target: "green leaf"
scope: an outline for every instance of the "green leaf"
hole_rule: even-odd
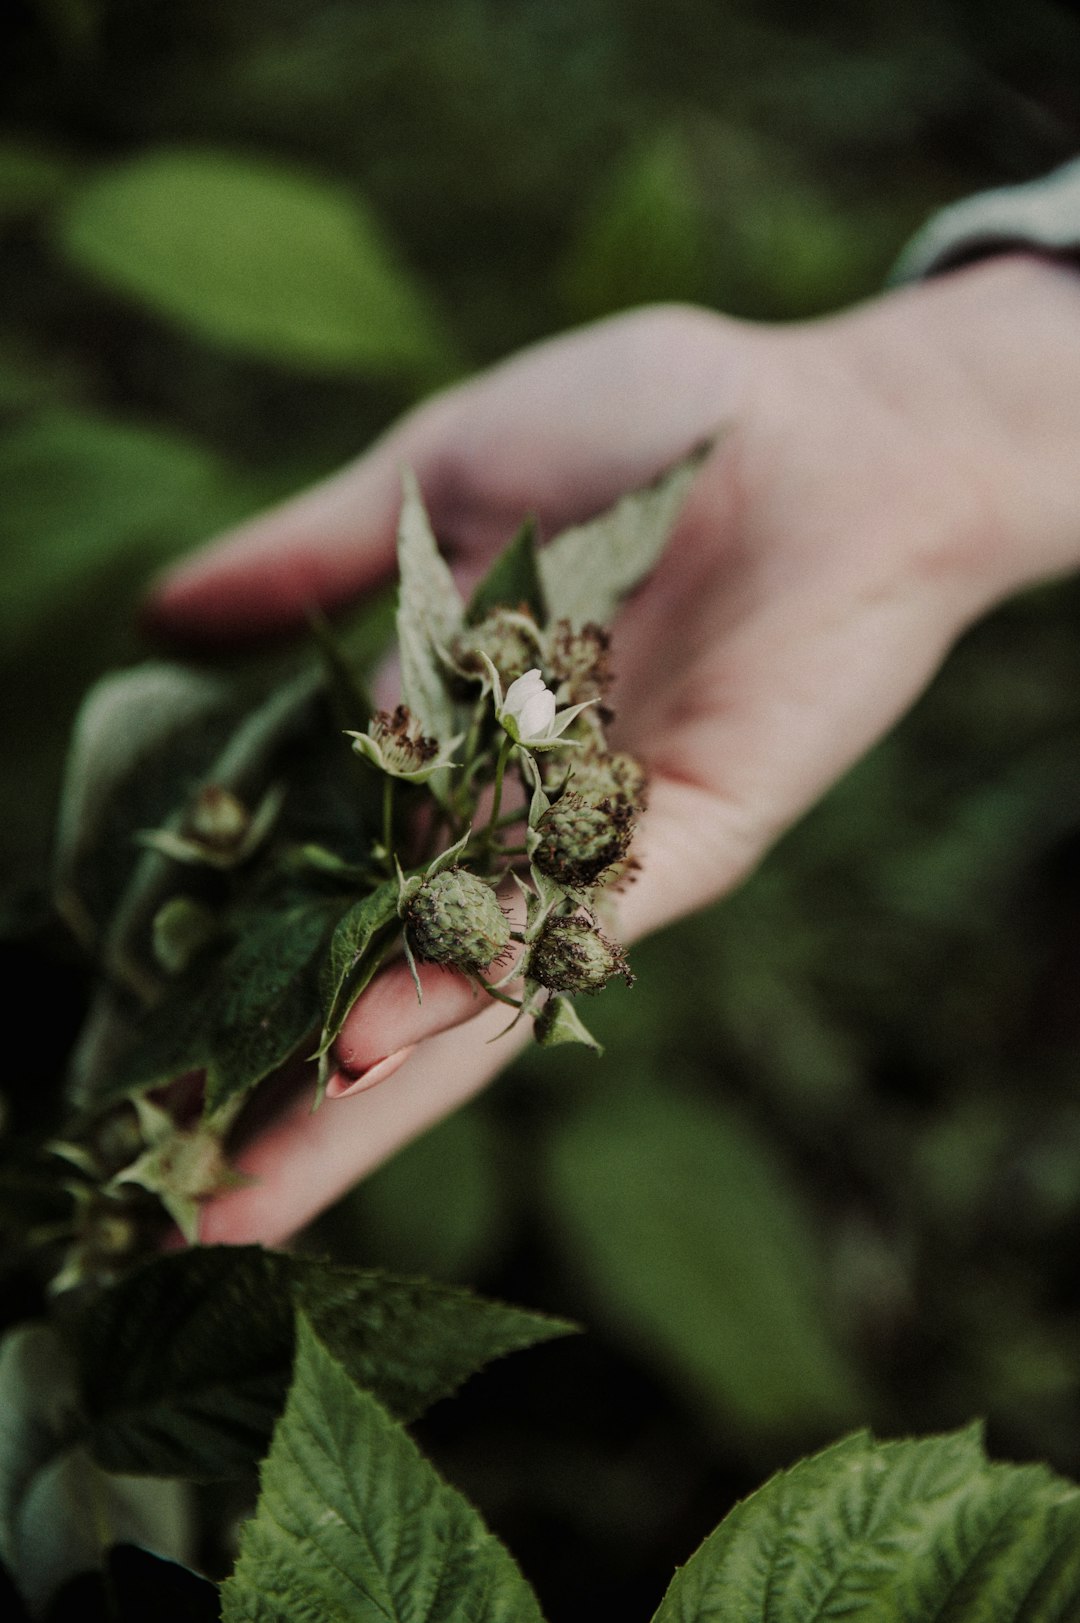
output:
[[[819,1433],[858,1412],[859,1395],[851,1372],[833,1339],[824,1308],[824,1267],[811,1238],[813,1221],[765,1143],[734,1113],[669,1093],[639,1087],[613,1095],[604,1091],[571,1118],[553,1145],[548,1183],[555,1214],[594,1296],[631,1345],[664,1367],[721,1423],[751,1437]]]
[[[272,909],[238,919],[239,939],[221,956],[200,958],[189,973],[171,984],[166,998],[136,1019],[116,1009],[106,997],[101,1005],[102,1029],[99,1053],[94,1024],[83,1035],[72,1078],[79,1100],[98,1109],[170,1082],[189,1070],[206,1069],[205,1111],[208,1118],[271,1074],[301,1049],[319,1025],[318,962],[342,903],[320,898],[311,901]]]
[[[551,619],[567,618],[577,626],[592,621],[606,626],[613,617],[620,600],[652,570],[662,554],[699,467],[715,446],[713,440],[697,448],[647,485],[622,497],[612,508],[592,521],[563,532],[538,553],[539,572]]]
[[[654,1623],[802,1623],[843,1618],[846,1623],[1004,1623],[1064,1623],[1080,1613],[1080,1491],[1040,1466],[991,1465],[982,1448],[979,1427],[943,1436],[879,1444],[865,1434],[853,1436],[777,1476],[738,1506],[677,1574],[657,1612]]]
[[[536,520],[530,515],[475,588],[466,610],[466,624],[476,625],[494,610],[501,607],[515,610],[523,607],[530,611],[539,626],[546,625],[547,607],[538,564],[538,532]]]
[[[158,150],[94,178],[75,196],[60,223],[59,244],[78,269],[206,340],[275,363],[315,373],[435,379],[455,366],[452,346],[425,288],[396,252],[371,209],[357,194],[306,173],[220,151]]]
[[[246,926],[239,942],[215,975],[213,1049],[206,1076],[205,1111],[210,1116],[265,1078],[295,1054],[319,1023],[318,975],[316,966],[339,904],[316,901],[269,913]]]
[[[94,941],[129,874],[140,859],[131,839],[130,813],[141,821],[158,820],[171,810],[174,769],[189,766],[193,733],[200,752],[208,723],[226,707],[229,693],[220,678],[174,664],[153,662],[103,678],[84,699],[73,730],[60,809],[54,866],[54,887],[60,909],[84,938]],[[161,761],[170,763],[163,774]]]
[[[99,580],[110,580],[125,565],[133,582],[193,541],[241,515],[248,495],[229,467],[198,443],[156,430],[58,410],[44,413],[0,438],[0,483],[5,495],[0,517],[0,553],[4,560],[4,590],[0,597],[0,632],[6,641],[30,638],[60,602],[78,603]]]
[[[415,476],[407,470],[403,480],[403,499],[398,532],[398,558],[400,581],[397,627],[401,664],[403,701],[428,735],[445,743],[454,733],[454,710],[445,685],[439,650],[447,648],[463,624],[465,607],[450,570],[439,552]]]
[[[110,1470],[211,1479],[242,1475],[260,1458],[285,1399],[293,1357],[294,1303],[302,1305],[353,1381],[369,1387],[394,1413],[407,1420],[449,1393],[486,1361],[566,1332],[560,1323],[445,1286],[244,1247],[201,1248],[156,1259],[83,1306],[63,1326],[77,1362],[93,1457]]]
[[[575,1044],[587,1047],[599,1056],[603,1054],[603,1047],[585,1026],[572,1001],[560,994],[549,998],[535,1024],[534,1035],[539,1046],[548,1047]]]
[[[330,1623],[416,1623],[433,1617],[462,1623],[541,1623],[537,1601],[512,1559],[463,1498],[440,1479],[403,1430],[390,1419],[370,1395],[357,1390],[301,1314],[294,1381],[263,1472],[257,1514],[243,1529],[236,1573],[223,1587],[223,1623],[267,1623],[314,1618]]]
[[[104,1473],[78,1440],[81,1428],[77,1387],[68,1355],[50,1325],[32,1322],[9,1332],[0,1345],[0,1555],[32,1612],[40,1612],[58,1587],[77,1573],[100,1566],[108,1546],[121,1541],[136,1543],[181,1561],[189,1559],[192,1529],[186,1490],[181,1484],[165,1481],[152,1483]]]
[[[398,886],[396,880],[386,882],[353,906],[337,924],[322,971],[322,997],[325,1014],[318,1055],[323,1055],[335,1040],[353,1005],[378,968],[385,939],[385,926],[397,920]]]

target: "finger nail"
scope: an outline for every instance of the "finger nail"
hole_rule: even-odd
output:
[[[417,1044],[403,1047],[370,1066],[358,1070],[344,1063],[330,1078],[326,1088],[326,1098],[331,1099],[345,1098],[364,1091],[384,1081],[394,1074],[414,1051]]]

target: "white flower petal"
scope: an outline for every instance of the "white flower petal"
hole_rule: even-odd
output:
[[[517,718],[519,730],[523,739],[542,738],[547,736],[554,722],[556,710],[555,695],[542,686],[540,691],[530,696],[520,709]]]

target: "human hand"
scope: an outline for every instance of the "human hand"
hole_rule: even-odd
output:
[[[153,623],[174,636],[222,641],[293,625],[313,601],[329,607],[374,586],[391,573],[401,465],[415,469],[437,532],[467,583],[530,509],[548,534],[598,510],[717,430],[727,429],[701,472],[660,567],[622,610],[614,630],[616,744],[635,753],[651,770],[650,805],[634,843],[642,874],[618,899],[619,934],[632,939],[730,890],[771,844],[914,700],[969,620],[1019,584],[1070,566],[1080,550],[1080,482],[1074,450],[1080,405],[1080,292],[1069,273],[1019,255],[960,272],[815,324],[762,329],[683,307],[647,309],[547,343],[420,407],[344,473],[202,552],[160,583],[149,607]],[[209,1202],[200,1229],[204,1241],[281,1240],[402,1143],[477,1090],[513,1053],[513,1041],[487,1046],[505,1011],[478,1008],[464,979],[429,967],[421,1006],[403,965],[383,973],[354,1008],[336,1047],[345,1078],[362,1077],[366,1091],[311,1114],[309,1092],[297,1096],[241,1150],[237,1164],[260,1181]]]

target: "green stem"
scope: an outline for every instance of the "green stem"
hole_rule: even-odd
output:
[[[491,814],[485,832],[485,837],[489,843],[497,825],[500,811],[505,770],[514,743],[509,734],[505,734],[500,749],[496,764]]]
[[[520,1010],[524,1007],[523,1001],[503,993],[495,988],[478,976],[477,980],[479,985],[494,999],[502,1003]]]
[[[388,874],[393,876],[393,815],[394,779],[389,773],[384,776],[383,803],[383,820],[382,841],[384,849],[384,865]]]

